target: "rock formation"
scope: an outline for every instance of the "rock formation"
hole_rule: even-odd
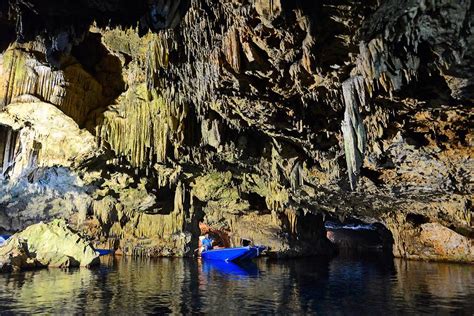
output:
[[[55,220],[50,223],[46,224],[42,222],[29,226],[25,230],[10,237],[4,246],[0,247],[0,270],[21,270],[45,267],[63,267],[61,268],[84,266],[88,267],[99,263],[99,258],[94,249],[83,239],[77,234],[71,231],[64,220]]]
[[[0,3],[0,193],[0,228],[11,232],[43,219],[63,217],[104,246],[110,246],[127,254],[176,256],[189,255],[196,246],[200,222],[228,233],[235,245],[243,238],[270,245],[275,255],[295,255],[332,252],[322,223],[327,216],[343,219],[350,217],[383,224],[393,233],[395,255],[410,258],[472,262],[473,236],[473,159],[472,102],[474,42],[471,1],[316,1],[287,1],[161,0],[128,2],[123,0],[81,0],[67,6],[62,1],[11,0]],[[438,249],[447,240],[457,239],[463,246],[455,251]]]

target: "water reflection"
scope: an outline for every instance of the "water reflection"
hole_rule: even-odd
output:
[[[201,266],[201,271],[205,274],[219,273],[227,277],[233,277],[231,276],[240,277],[255,277],[259,275],[259,270],[256,264],[251,261],[239,263],[235,263],[222,261],[199,261],[197,265]]]
[[[94,270],[82,269],[68,270],[52,269],[33,272],[0,275],[0,312],[62,314],[81,313],[116,313],[120,314],[181,313],[281,313],[360,314],[376,313],[393,314],[410,312],[441,313],[463,312],[470,315],[474,310],[474,266],[435,263],[409,262],[378,257],[372,258],[337,258],[331,261],[320,259],[278,261],[270,260],[260,260],[253,264],[241,266],[177,259],[162,259],[158,260],[103,257],[102,267]]]
[[[440,308],[450,312],[454,312],[462,310],[467,311],[470,315],[474,314],[474,266],[439,263],[433,263],[421,265],[414,262],[400,260],[396,260],[395,263],[397,278],[396,286],[393,287],[393,294],[398,300],[402,300],[408,304],[411,309],[416,309],[422,312],[429,313],[433,313]]]

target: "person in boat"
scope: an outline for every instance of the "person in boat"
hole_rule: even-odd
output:
[[[208,235],[210,234],[206,233],[203,235],[199,236],[198,247],[195,251],[194,254],[196,256],[200,256],[203,251],[209,250],[213,248],[213,238]]]
[[[205,237],[201,239],[201,252],[204,251],[213,249],[213,247],[214,239],[208,234],[210,233],[207,233],[203,236]]]
[[[228,240],[224,234],[217,230],[212,230],[205,226],[201,227],[201,223],[200,222],[201,234],[199,237],[198,244],[198,248],[194,252],[194,256],[199,256],[204,251],[214,249],[229,248],[230,244]]]

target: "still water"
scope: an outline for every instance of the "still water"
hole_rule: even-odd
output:
[[[260,259],[246,266],[211,265],[190,259],[142,259],[103,257],[101,268],[65,270],[53,269],[21,273],[0,275],[0,315],[17,313],[74,314],[144,314],[181,313],[244,314],[254,313],[285,314],[300,314],[361,315],[418,313],[435,314],[446,314],[450,313],[472,315],[474,311],[474,266],[439,263],[411,262],[389,258],[356,258],[340,257],[330,260],[317,259],[281,260]]]

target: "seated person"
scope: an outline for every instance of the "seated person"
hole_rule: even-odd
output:
[[[201,238],[202,250],[202,251],[209,250],[211,250],[213,247],[213,241],[214,241],[212,237],[211,238],[207,232],[202,240]]]

